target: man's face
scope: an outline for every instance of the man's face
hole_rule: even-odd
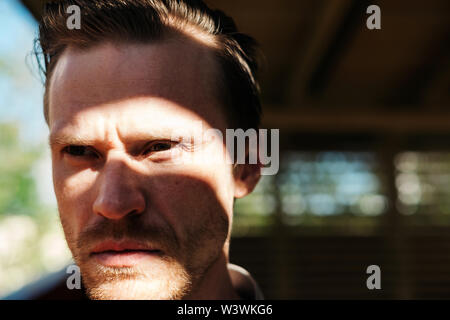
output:
[[[192,153],[203,159],[226,150],[222,140],[212,139],[198,143],[190,139],[198,127],[198,121],[202,121],[203,131],[209,128],[226,129],[225,117],[219,104],[215,79],[219,76],[213,56],[206,48],[191,42],[172,41],[143,45],[118,45],[106,44],[82,51],[68,48],[60,58],[52,76],[49,90],[49,118],[54,184],[61,219],[68,244],[82,273],[84,282],[92,298],[121,299],[163,299],[182,298],[194,290],[208,269],[227,254],[227,240],[231,225],[233,200],[237,191],[233,167],[224,161],[207,164],[194,162],[181,164],[178,158]],[[179,141],[173,140],[174,131],[181,128],[184,135]]]

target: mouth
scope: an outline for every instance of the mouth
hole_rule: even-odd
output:
[[[90,257],[94,258],[97,262],[105,266],[112,267],[131,267],[143,262],[159,258],[162,254],[162,252],[159,248],[153,247],[132,241],[123,241],[119,242],[109,241],[105,241],[94,247],[90,254]]]

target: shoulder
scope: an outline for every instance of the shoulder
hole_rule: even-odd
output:
[[[237,265],[229,263],[227,267],[230,275],[233,286],[238,293],[241,298],[245,300],[263,300],[264,298],[263,294],[259,286],[255,280],[248,271],[241,267]]]

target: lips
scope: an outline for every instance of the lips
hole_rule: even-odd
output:
[[[134,241],[123,241],[119,242],[111,241],[105,241],[94,247],[91,252],[91,256],[99,263],[106,266],[115,267],[130,267],[143,262],[158,258],[162,253],[160,249]]]

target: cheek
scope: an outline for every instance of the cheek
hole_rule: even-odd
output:
[[[182,241],[186,241],[188,236],[196,230],[216,227],[223,229],[225,224],[227,227],[231,218],[231,213],[230,206],[220,190],[219,182],[216,177],[203,175],[201,176],[171,175],[159,180],[155,180],[155,187],[152,193],[155,197],[153,207],[156,212],[164,212],[167,220]]]
[[[93,193],[92,190],[95,180],[95,172],[88,170],[75,173],[71,173],[63,168],[62,166],[54,165],[53,173],[54,189],[62,222],[65,224],[64,228],[70,228],[71,231],[77,233],[87,221],[92,210],[93,199],[91,199]]]

